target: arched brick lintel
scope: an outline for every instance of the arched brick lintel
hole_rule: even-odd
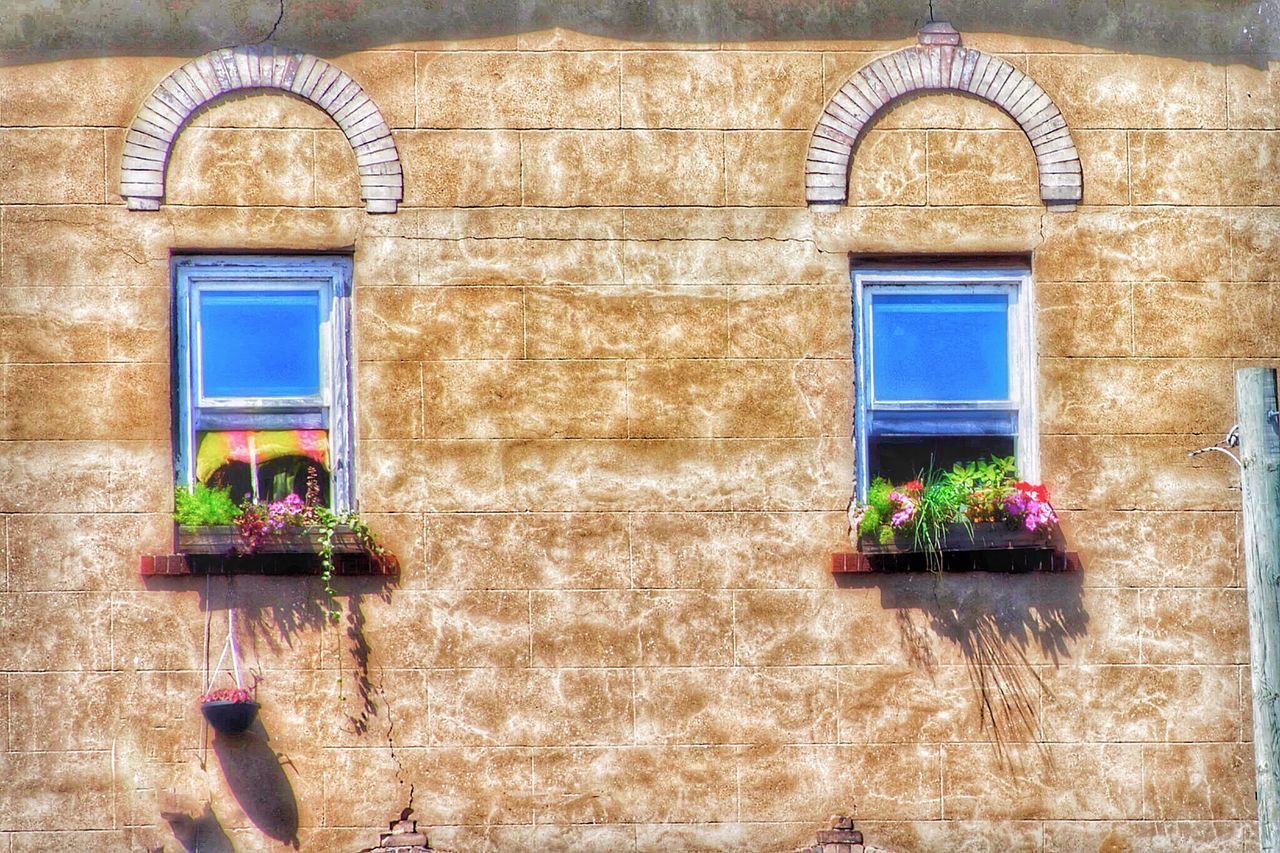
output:
[[[955,92],[979,97],[1009,114],[1025,133],[1037,158],[1041,199],[1055,209],[1072,209],[1082,198],[1082,166],[1061,111],[1037,83],[1006,61],[977,50],[960,47],[960,34],[945,23],[930,23],[920,31],[919,44],[875,60],[859,69],[832,97],[814,131],[806,161],[806,197],[811,209],[821,209],[847,204],[850,166],[861,135],[874,118],[900,98],[918,92]]]
[[[267,45],[222,48],[191,60],[163,79],[143,104],[127,132],[121,164],[120,193],[130,210],[158,210],[165,194],[165,170],[171,147],[190,116],[200,107],[228,93],[243,90],[275,90],[298,95],[325,111],[344,132],[355,153],[362,194],[368,213],[394,213],[403,197],[403,173],[391,131],[377,106],[351,77],[329,62],[314,56]]]

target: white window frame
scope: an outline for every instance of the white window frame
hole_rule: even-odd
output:
[[[857,497],[865,501],[869,482],[868,426],[873,412],[899,412],[908,417],[913,414],[1009,411],[1016,413],[1015,458],[1020,478],[1033,482],[1039,482],[1034,306],[1033,284],[1029,269],[1024,265],[980,268],[873,265],[852,268],[855,377],[854,431]],[[914,293],[1009,293],[1009,339],[1010,399],[1006,401],[918,401],[883,403],[874,401],[871,336],[871,295],[899,288]]]
[[[172,258],[171,275],[175,290],[176,356],[174,370],[176,393],[175,479],[181,485],[195,484],[195,438],[198,431],[224,429],[326,429],[329,435],[331,507],[337,511],[356,508],[352,441],[354,417],[350,387],[352,259],[344,256],[281,256],[191,255]],[[205,397],[199,372],[199,300],[193,297],[200,292],[254,291],[264,288],[319,293],[324,314],[320,326],[320,392],[317,396],[289,398]]]

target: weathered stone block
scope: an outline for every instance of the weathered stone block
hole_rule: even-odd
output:
[[[867,205],[923,205],[927,203],[926,190],[929,184],[930,171],[926,155],[926,133],[917,131],[885,131],[876,127],[859,140],[848,175],[849,204],[858,206]]]
[[[941,764],[937,746],[914,745],[807,746],[745,746],[739,754],[742,813],[758,820],[788,820],[802,817],[826,823],[826,816],[856,802],[860,807],[886,819],[941,816],[942,794],[939,783]]]
[[[163,363],[169,356],[168,323],[169,292],[160,287],[34,287],[2,286],[0,290],[0,361],[33,363],[68,362],[146,362]]]
[[[797,176],[803,174],[811,134],[804,131],[731,131],[724,134],[726,198],[726,205],[763,206],[770,205],[796,207],[804,204],[804,188]]]
[[[727,301],[724,287],[570,287],[548,288],[536,287],[527,289],[525,339],[529,358],[616,358],[713,357],[723,355],[727,347],[726,309]]]
[[[462,287],[426,288],[361,286],[356,304],[355,321],[361,333],[357,340],[357,356],[362,360],[426,360],[458,358],[510,358],[522,356],[524,348],[522,292],[515,288]]]
[[[1278,277],[1276,271],[1280,258],[1280,230],[1275,227],[1274,211],[1269,208],[1239,209],[1232,211],[1230,224],[1231,240],[1231,251],[1230,278],[1237,281],[1276,281]]]
[[[989,760],[990,745],[950,745],[945,746],[944,795],[947,815],[963,819],[1066,819],[1071,818],[1108,819],[1138,813],[1142,806],[1142,769],[1143,747],[1133,744],[1046,744],[1008,745],[1008,765],[1002,767]]]
[[[404,592],[400,606],[367,603],[365,631],[372,653],[371,661],[389,667],[393,660],[411,659],[424,667],[508,667],[529,665],[529,602],[526,593],[475,591],[462,592]]]
[[[283,206],[306,207],[315,201],[315,155],[312,132],[299,130],[233,129],[191,127],[182,132],[172,147],[166,175],[165,200],[171,205]]]
[[[523,187],[523,203],[530,205],[561,206],[718,205],[724,202],[724,154],[722,134],[710,131],[630,130],[593,132],[553,131],[527,131],[521,134]]]
[[[928,203],[934,205],[1017,205],[1040,206],[1039,176],[1035,156],[1022,130],[998,131],[957,131],[937,130],[928,132]],[[923,175],[924,167],[909,170],[914,174]]]
[[[77,831],[113,828],[112,755],[107,751],[92,752],[14,753],[0,754],[0,789],[7,807],[0,816],[0,829],[34,831],[48,830]],[[48,840],[42,831],[39,839]]]
[[[621,361],[516,361],[429,362],[423,366],[425,434],[441,438],[588,438],[627,437],[628,433],[627,410],[628,388],[624,365]]]
[[[13,63],[0,68],[0,101],[4,102],[3,123],[12,126],[126,126],[157,82],[173,70],[179,61],[169,57],[135,56],[106,56],[33,63]]]
[[[1137,354],[1164,357],[1276,357],[1280,352],[1280,283],[1203,283],[1169,282],[1154,284],[1137,284],[1133,286],[1134,347]]]
[[[424,128],[615,128],[619,127],[619,58],[615,52],[578,52],[568,53],[457,52],[416,54],[417,98],[417,127]]]
[[[1238,495],[1233,492],[1239,478],[1235,471],[1200,457],[1188,458],[1188,436],[1044,436],[1041,442],[1043,480],[1054,485],[1057,505],[1064,509],[1225,510],[1238,508]]]
[[[1087,55],[1074,53],[1058,55],[1033,55],[1029,57],[1028,73],[1053,98],[1071,128],[1222,128],[1226,126],[1226,104],[1223,97],[1224,71],[1220,66],[1178,58],[1123,55]]]
[[[422,365],[417,362],[383,361],[360,361],[356,373],[356,393],[360,401],[358,433],[363,438],[414,439],[423,437],[423,416]]]
[[[895,659],[897,630],[879,615],[884,612],[877,595],[867,595],[868,590],[844,590],[838,595],[831,591],[753,591],[735,592],[735,658],[739,663],[760,666],[784,665],[793,666],[888,663]]]
[[[56,513],[61,512],[126,512],[147,513],[170,508],[173,484],[172,461],[168,442],[63,440],[59,441],[6,441],[5,453],[0,455],[0,512]]]
[[[1033,255],[1033,273],[1038,281],[1203,281],[1224,280],[1230,275],[1230,221],[1225,211],[1159,208],[1088,208],[1074,214],[1045,218],[1041,248]]]
[[[0,227],[0,251],[5,256],[0,281],[5,287],[155,287],[168,290],[168,258],[174,235],[163,221],[133,216],[122,207],[71,207],[39,206],[26,208],[6,208]]]
[[[1254,754],[1251,744],[1233,743],[1151,745],[1143,747],[1144,777],[1143,817],[1159,819],[1250,820],[1256,812],[1253,776]]]
[[[1124,742],[1160,743],[1190,741],[1218,741],[1239,722],[1241,708],[1229,698],[1238,694],[1239,669],[1234,666],[1067,666],[1059,668],[1042,668],[1037,671],[1044,684],[1043,719],[1045,736],[1049,741]]]
[[[1133,284],[1125,282],[1036,282],[1037,335],[1041,357],[1078,357],[1128,356],[1133,354],[1134,309],[1132,304]]]
[[[490,205],[516,205],[520,203],[521,183],[520,146],[518,134],[507,131],[418,131],[397,131],[395,139],[404,171],[404,204],[411,206],[438,207],[466,207]],[[331,135],[327,143],[335,148],[346,141]],[[350,198],[351,170],[347,172],[345,198]]]
[[[1226,70],[1228,126],[1232,128],[1259,129],[1277,129],[1280,125],[1280,86],[1277,82],[1280,78],[1280,63],[1269,61],[1264,68],[1241,64],[1229,65]]]
[[[1237,511],[1192,513],[1083,511],[1063,513],[1063,527],[1070,548],[1079,552],[1085,570],[1084,581],[1087,585],[1137,587],[1225,587],[1239,585],[1242,556],[1238,552],[1239,520]]]
[[[168,364],[66,365],[10,365],[0,368],[7,405],[0,420],[0,439],[167,440],[171,430]]]
[[[625,514],[533,513],[505,514],[481,513],[461,515],[434,514],[428,517],[428,554],[420,584],[429,589],[469,589],[624,588],[630,585],[628,570],[628,528]]]
[[[13,515],[9,521],[9,591],[95,591],[137,588],[137,561],[139,553],[164,553],[171,549],[173,533],[172,520],[167,514],[142,515],[104,513],[85,515]]]
[[[771,240],[743,241],[723,239],[719,240],[679,240],[628,241],[623,244],[625,280],[629,284],[673,285],[746,284],[787,284],[830,283],[847,274],[847,261],[819,253],[811,241]]]
[[[1039,390],[1042,434],[1135,434],[1164,433],[1225,434],[1234,420],[1233,374],[1230,362],[1223,359],[1044,358],[1040,361]]]
[[[623,53],[621,82],[623,127],[743,129],[808,129],[821,109],[822,58],[815,54],[718,51],[702,52]]]
[[[726,592],[675,590],[671,591],[648,591],[635,593],[641,666],[684,666],[729,665],[735,662],[733,634],[735,624],[732,595]]]
[[[633,514],[630,525],[631,580],[636,586],[664,589],[687,587],[711,589],[827,587],[832,581],[822,568],[828,564],[830,553],[847,546],[847,516],[844,512],[750,513],[689,513],[651,512]]]
[[[833,743],[836,738],[836,684],[821,669],[793,667],[680,668],[638,669],[636,679],[635,738],[638,743],[695,744],[737,743]]]
[[[1248,663],[1248,622],[1241,616],[1248,611],[1244,589],[1153,589],[1143,591],[1141,598],[1143,661],[1158,664],[1229,664]]]
[[[324,813],[354,815],[365,813],[370,802],[408,803],[408,787],[401,779],[415,779],[414,815],[423,826],[430,826],[432,839],[439,837],[434,826],[465,824],[532,824],[534,811],[530,750],[521,748],[466,748],[396,749],[401,769],[397,774],[397,763],[385,748],[327,749],[323,751]],[[367,781],[360,785],[349,784],[354,777]]]
[[[533,669],[515,670],[471,669],[430,671],[428,678],[431,700],[431,743],[442,746],[483,745],[493,743],[556,746],[630,744],[632,737],[632,676],[626,671],[614,669]]]
[[[1044,850],[1048,853],[1070,853],[1084,847],[1104,849],[1106,845],[1173,852],[1201,848],[1214,849],[1251,848],[1257,846],[1257,819],[1234,821],[1217,820],[1206,821],[1169,819],[1160,821],[1146,820],[1107,821],[1069,820],[1044,822]]]
[[[600,667],[637,666],[641,659],[639,621],[645,609],[643,600],[637,594],[610,591],[537,591],[530,595],[533,658],[536,665],[546,667],[579,666]]]
[[[610,822],[687,822],[726,819],[737,813],[736,748],[719,746],[638,746],[634,747],[557,749],[537,751],[534,761],[535,795],[538,805],[538,821],[551,823]],[[680,797],[671,796],[672,791],[681,791]]]
[[[70,204],[103,202],[106,173],[103,132],[97,129],[56,127],[35,129],[0,129],[0,204]]]
[[[851,284],[829,286],[754,286],[734,287],[729,290],[729,356],[739,358],[779,358],[798,357],[852,359],[852,331]]]
[[[109,595],[100,593],[80,593],[57,595],[42,593],[5,593],[0,596],[0,614],[7,628],[0,640],[0,649],[10,673],[61,671],[102,671],[111,669],[111,603]]]
[[[935,659],[922,667],[907,664],[840,667],[837,673],[839,700],[837,707],[839,742],[853,744],[876,743],[922,743],[987,742],[998,736],[1002,742],[1025,742],[1040,738],[1040,709],[1041,691],[1029,668],[1022,678],[998,678],[994,672],[985,672],[986,680],[975,678],[971,666],[937,665]],[[886,711],[887,697],[891,697],[892,710]]]
[[[1280,196],[1280,180],[1276,164],[1280,159],[1280,141],[1275,134],[1261,131],[1144,131],[1130,133],[1132,194],[1134,204],[1199,205],[1268,205]]]
[[[758,360],[711,363],[701,360],[670,360],[636,363],[627,367],[627,431],[631,437],[789,437],[848,434],[852,416],[852,379],[849,362],[837,360],[821,361],[807,360],[797,361]]]

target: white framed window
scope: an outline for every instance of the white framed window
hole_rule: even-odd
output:
[[[897,484],[915,478],[920,472],[994,455],[1015,457],[1020,478],[1037,482],[1038,461],[1035,405],[1033,299],[1031,274],[1024,264],[981,268],[872,265],[855,266],[852,272],[855,363],[855,432],[858,497],[865,498],[869,482],[880,475]]]
[[[199,256],[174,256],[171,267],[175,290],[176,479],[179,484],[203,483],[231,487],[233,499],[278,500],[290,493],[318,490],[320,500],[336,510],[354,508],[350,350],[351,258],[339,256]]]

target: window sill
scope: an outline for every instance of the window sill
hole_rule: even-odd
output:
[[[943,571],[983,571],[1012,573],[1035,572],[1072,572],[1080,570],[1078,555],[1063,549],[1060,538],[1008,527],[1000,523],[977,523],[972,526],[972,532],[958,525],[949,527],[940,548]],[[916,547],[911,538],[899,535],[890,544],[866,537],[859,537],[855,551],[833,553],[831,571],[835,574],[880,572],[929,571],[926,551]]]
[[[141,556],[141,576],[171,576],[217,574],[294,575],[320,575],[322,566],[320,556],[323,534],[322,528],[308,528],[267,535],[253,553],[242,553],[243,541],[235,526],[211,526],[196,528],[177,528],[175,553]],[[334,575],[397,575],[399,570],[397,559],[390,555],[376,557],[365,548],[357,535],[349,526],[338,526],[333,541]]]

